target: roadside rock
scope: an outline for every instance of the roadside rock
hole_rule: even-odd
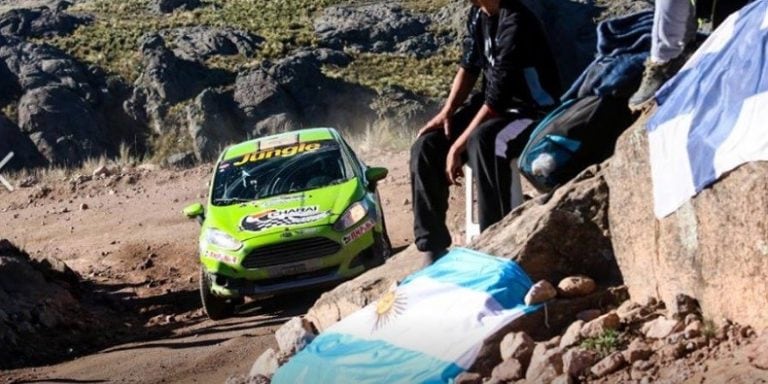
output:
[[[269,348],[263,352],[255,362],[252,367],[249,374],[250,377],[260,376],[264,376],[268,378],[272,377],[279,367],[278,354],[271,348]]]
[[[405,250],[388,260],[383,266],[370,270],[354,279],[341,284],[331,291],[324,293],[309,310],[305,318],[320,332],[326,329],[348,315],[370,303],[377,300],[395,284],[410,274],[428,265],[431,261],[426,259],[416,248],[413,244]]]
[[[436,52],[440,44],[427,30],[431,20],[425,16],[415,16],[397,4],[389,3],[382,3],[360,6],[354,5],[329,6],[314,22],[315,31],[321,44],[324,46],[339,50],[347,48],[363,52],[398,52],[412,54],[417,57],[424,57]]]
[[[545,280],[541,280],[536,283],[530,288],[528,292],[524,298],[524,303],[527,305],[532,305],[542,303],[552,299],[556,297],[557,293],[556,289],[552,285],[552,284]]]
[[[502,340],[500,344],[500,352],[502,360],[514,359],[521,363],[523,371],[527,368],[530,362],[531,356],[535,347],[535,342],[524,332],[514,332],[506,335]]]
[[[633,364],[637,361],[643,360],[647,360],[654,353],[650,346],[640,339],[634,339],[629,345],[626,350],[622,352],[625,361],[629,364]]]
[[[523,378],[525,372],[522,364],[516,359],[512,358],[503,361],[503,362],[494,368],[492,373],[491,378],[503,382],[507,382],[517,380]]]
[[[275,336],[282,355],[291,356],[295,354],[301,350],[313,340],[316,334],[310,322],[300,317],[294,317],[276,331]]]
[[[481,374],[470,372],[463,372],[456,377],[453,384],[482,384],[483,382]]]
[[[562,350],[563,349],[570,347],[579,343],[582,339],[581,334],[581,330],[585,322],[581,320],[577,320],[568,327],[562,337],[559,346]]]
[[[621,282],[621,274],[614,260],[607,219],[608,191],[600,166],[593,166],[583,172],[573,180],[554,192],[548,202],[541,204],[537,199],[526,202],[479,236],[470,246],[478,250],[514,260],[526,271],[533,281],[543,280],[556,281],[574,275],[588,274],[599,283],[613,284]]]
[[[620,352],[615,352],[600,361],[591,368],[591,373],[597,377],[602,377],[614,372],[622,368],[626,363],[623,356]]]
[[[768,327],[768,296],[763,282],[755,276],[768,276],[768,265],[764,261],[768,253],[768,230],[763,222],[768,215],[768,195],[762,192],[768,189],[768,162],[756,162],[743,165],[723,176],[720,180],[697,195],[671,215],[658,220],[653,213],[653,198],[645,118],[641,118],[619,138],[606,178],[611,192],[611,200],[622,202],[611,206],[609,212],[613,244],[623,276],[633,298],[639,301],[648,296],[659,296],[666,303],[675,303],[677,294],[686,293],[698,300],[704,317],[715,319],[726,318],[758,328]],[[654,255],[656,262],[648,263],[648,255]]]
[[[750,363],[755,367],[764,370],[768,370],[768,332],[763,331],[761,335],[756,339],[754,341],[747,351],[747,357]]]
[[[667,319],[663,317],[659,317],[643,325],[642,333],[648,338],[655,339],[663,339],[683,329],[684,325],[681,321],[671,319]]]
[[[620,318],[613,312],[601,316],[596,319],[589,322],[584,325],[581,330],[581,336],[584,338],[597,337],[604,333],[605,331],[618,329],[620,325]]]
[[[261,47],[265,40],[249,32],[228,27],[193,26],[195,27],[183,27],[174,29],[169,32],[169,41],[173,41],[173,54],[182,59],[192,61],[202,61],[216,55],[228,56],[233,55],[241,55],[245,57],[252,57]]]
[[[578,377],[587,372],[598,359],[598,355],[596,352],[582,348],[574,348],[567,351],[563,356],[563,368],[564,372],[572,377]]]
[[[565,298],[583,296],[593,293],[596,288],[595,282],[591,278],[584,276],[571,276],[560,281],[558,285],[558,293]]]
[[[196,157],[194,153],[190,152],[182,152],[173,154],[167,157],[165,161],[167,165],[172,167],[179,168],[186,168],[190,167],[194,165],[196,161]]]
[[[547,382],[551,381],[558,376],[563,373],[563,364],[562,353],[559,348],[547,349],[543,342],[536,345],[532,355],[530,364],[526,373],[525,379],[530,382]]]
[[[263,69],[257,69],[252,71],[239,74],[235,84],[234,101],[243,113],[242,132],[250,132],[259,135],[294,130],[302,126],[302,117],[298,107],[291,96],[269,72]],[[215,119],[211,123],[216,124]]]
[[[171,13],[175,11],[189,11],[201,6],[200,0],[150,0],[150,9],[160,13]]]
[[[82,25],[91,23],[94,19],[90,16],[80,15],[73,15],[58,9],[54,7],[50,8],[46,6],[32,9],[26,8],[14,9],[6,12],[0,15],[0,34],[16,36],[24,38],[34,38],[60,36],[64,36],[70,34],[78,27]]]
[[[597,309],[590,309],[583,311],[579,312],[576,316],[576,318],[585,322],[588,322],[593,320],[597,318],[603,314],[601,310]]]

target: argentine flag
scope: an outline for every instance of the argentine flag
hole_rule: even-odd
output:
[[[725,173],[744,163],[768,159],[768,0],[760,0],[746,6],[723,22],[690,59],[679,73],[660,89],[656,96],[659,107],[647,125],[653,187],[655,215],[660,218],[670,214]]]
[[[472,366],[485,339],[510,322],[538,308],[523,304],[523,299],[531,285],[530,279],[515,262],[464,249],[455,249],[431,266],[409,276],[395,289],[387,293],[377,301],[342,320],[322,333],[308,346],[277,371],[272,382],[276,384],[315,383],[446,383]]]

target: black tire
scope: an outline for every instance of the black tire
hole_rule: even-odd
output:
[[[235,310],[235,299],[230,299],[219,297],[213,294],[210,289],[212,284],[211,283],[210,276],[201,266],[200,271],[200,293],[202,305],[204,310],[210,319],[215,320],[219,320],[224,319],[233,315]]]

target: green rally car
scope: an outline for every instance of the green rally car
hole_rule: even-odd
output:
[[[199,244],[201,268],[200,287],[203,306],[209,317],[215,319],[226,318],[246,296],[260,298],[343,281],[383,263],[391,252],[376,183],[387,176],[387,168],[368,167],[360,161],[336,130],[329,128],[313,128],[266,137],[230,146],[223,151],[215,167],[206,210],[202,204],[193,204],[184,209],[185,216],[199,220],[202,226]]]

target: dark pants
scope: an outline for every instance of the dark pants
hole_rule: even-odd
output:
[[[453,115],[451,138],[447,138],[442,129],[430,132],[418,138],[411,148],[411,177],[415,243],[420,251],[437,251],[451,246],[451,237],[445,222],[448,207],[449,187],[445,171],[447,154],[452,144],[466,128],[482,106],[484,99],[481,93],[473,96]],[[463,160],[468,162],[475,175],[478,194],[478,217],[481,231],[502,219],[512,209],[510,200],[511,180],[510,160],[518,155],[527,141],[530,134],[530,127],[515,138],[509,146],[504,157],[496,154],[496,138],[501,131],[519,116],[510,115],[488,119],[474,130],[468,140]]]

